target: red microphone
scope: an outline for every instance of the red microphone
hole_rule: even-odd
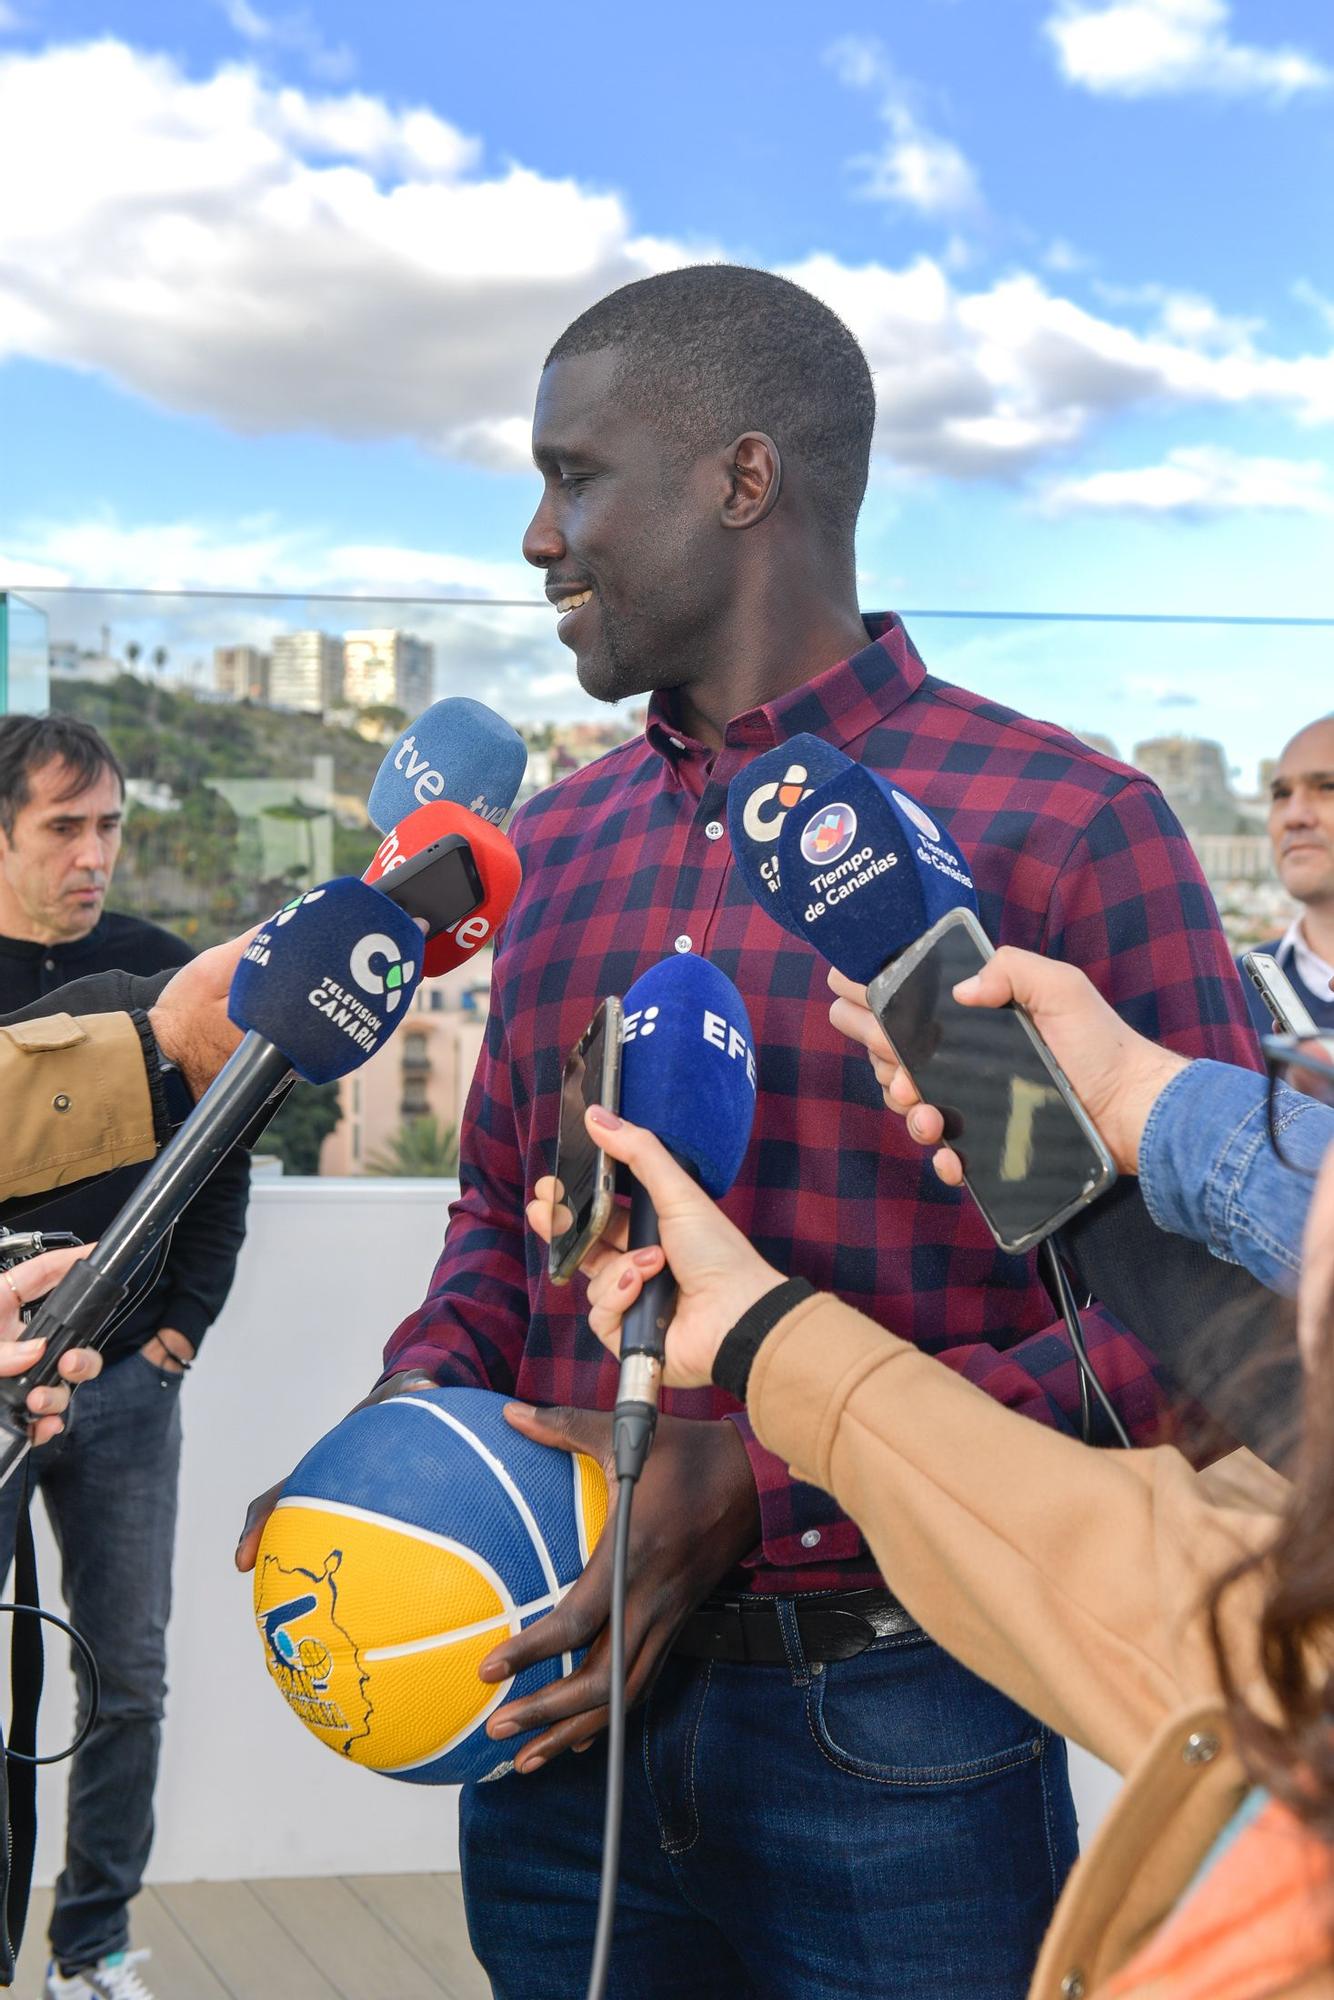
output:
[[[451,837],[452,856],[471,867],[474,891],[464,899],[468,913],[428,937],[424,951],[424,977],[435,977],[460,965],[491,941],[516,896],[521,878],[521,864],[512,843],[504,833],[466,808],[444,800],[420,806],[386,835],[362,879],[373,886]],[[432,920],[430,899],[411,911]]]

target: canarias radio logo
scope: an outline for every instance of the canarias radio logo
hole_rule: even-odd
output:
[[[391,1013],[396,1009],[415,970],[414,962],[403,960],[393,939],[382,933],[372,933],[358,941],[351,951],[349,965],[351,975],[362,990],[374,996],[384,998],[386,1011]],[[384,971],[377,970],[373,960],[383,961]]]
[[[824,809],[811,817],[802,833],[800,844],[802,856],[809,864],[824,864],[836,861],[850,848],[857,832],[857,816],[850,806],[840,803]]]
[[[795,761],[788,769],[781,781],[767,783],[756,788],[746,801],[742,817],[743,828],[749,838],[756,841],[776,840],[787,812],[809,794],[808,769]]]

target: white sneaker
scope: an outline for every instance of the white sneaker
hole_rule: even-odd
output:
[[[134,1968],[151,1955],[147,1948],[111,1954],[69,1976],[62,1975],[53,1960],[48,1966],[42,2000],[155,2000],[153,1996]]]

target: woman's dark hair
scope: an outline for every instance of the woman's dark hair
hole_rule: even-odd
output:
[[[0,717],[0,828],[11,835],[18,815],[30,800],[32,774],[54,760],[62,762],[69,769],[70,781],[61,798],[72,798],[92,784],[103,770],[109,769],[117,776],[123,795],[126,783],[126,772],[108,743],[92,725],[62,714],[39,717],[18,714]]]

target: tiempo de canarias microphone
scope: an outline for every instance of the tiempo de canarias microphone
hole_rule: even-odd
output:
[[[125,1300],[131,1276],[291,1071],[313,1083],[327,1083],[349,1073],[369,1059],[403,1020],[421,975],[421,934],[415,922],[378,891],[353,878],[339,878],[293,899],[259,930],[238,966],[229,993],[228,1018],[244,1032],[241,1043],[86,1258],[72,1267],[35,1311],[27,1332],[47,1342],[40,1361],[22,1375],[0,1383],[0,1483],[27,1450],[26,1396],[33,1387],[56,1379],[58,1358],[71,1346],[95,1344]]]
[[[712,1198],[719,1199],[732,1187],[749,1144],[758,1084],[754,1041],[744,1003],[734,983],[716,967],[694,954],[682,954],[652,966],[625,994],[620,1108],[625,1117],[652,1132]],[[676,1284],[668,1268],[647,1283],[622,1322],[620,1376],[613,1430],[618,1476],[635,1480],[646,1458],[655,1428],[666,1334],[674,1308]],[[659,1243],[658,1222],[649,1196],[633,1182],[628,1243],[631,1250]]]

